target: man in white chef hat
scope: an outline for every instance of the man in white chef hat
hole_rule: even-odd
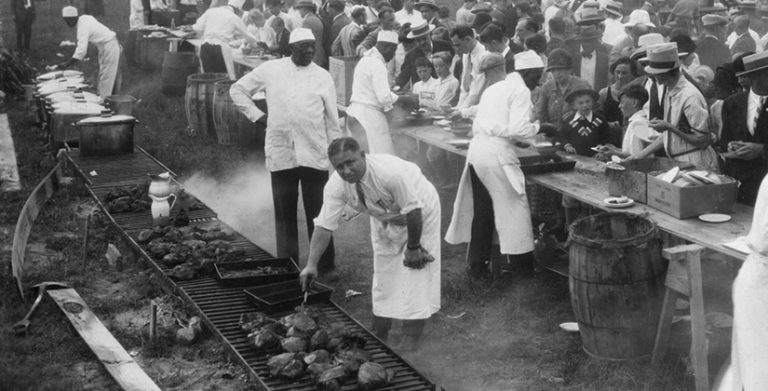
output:
[[[86,56],[89,43],[94,44],[98,50],[99,73],[97,89],[101,97],[112,95],[120,88],[121,77],[119,69],[120,58],[122,50],[116,38],[116,33],[89,15],[79,15],[77,8],[70,6],[62,7],[62,15],[68,27],[77,27],[77,45],[73,56],[59,64],[47,68],[48,70],[65,69],[77,62],[82,61]]]
[[[377,36],[377,44],[363,55],[355,69],[353,77],[352,92],[350,103],[347,113],[354,121],[350,121],[350,129],[353,135],[364,147],[369,153],[383,153],[394,154],[394,148],[385,112],[392,110],[394,103],[405,98],[390,91],[386,65],[394,56],[398,43],[398,35],[396,31],[381,30]]]

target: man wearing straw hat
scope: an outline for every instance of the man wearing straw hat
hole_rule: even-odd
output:
[[[577,38],[580,44],[580,50],[573,53],[574,74],[585,80],[591,85],[594,90],[598,91],[609,84],[609,49],[606,45],[602,43],[602,34],[594,25],[582,27]]]
[[[708,14],[701,17],[703,33],[702,37],[697,44],[696,54],[698,55],[700,64],[708,66],[712,69],[715,70],[723,64],[730,61],[730,53],[729,49],[724,42],[726,27],[728,23],[728,19],[722,16],[713,14]]]
[[[83,60],[87,54],[88,44],[94,44],[98,50],[98,56],[99,70],[97,87],[99,95],[103,98],[113,94],[120,88],[121,78],[119,67],[121,52],[122,50],[117,40],[115,32],[111,30],[96,20],[92,15],[78,15],[78,10],[70,5],[62,8],[62,15],[68,27],[75,27],[77,31],[77,46],[73,55],[70,59],[46,69],[53,70],[67,68],[75,63]]]
[[[650,29],[655,27],[655,24],[651,22],[650,17],[647,11],[640,9],[634,11],[630,14],[628,23],[624,23],[625,33],[613,43],[609,58],[609,63],[613,63],[620,58],[629,56],[638,45],[637,42],[640,37],[650,32]]]
[[[270,172],[275,216],[277,251],[278,257],[290,257],[299,261],[299,246],[297,220],[297,205],[300,185],[307,221],[307,229],[311,237],[314,227],[312,219],[317,216],[322,206],[323,188],[328,179],[329,160],[325,152],[331,141],[340,137],[335,87],[330,73],[312,62],[316,40],[310,29],[298,28],[291,32],[289,40],[292,52],[290,57],[265,62],[232,85],[230,95],[237,108],[252,122],[261,121],[266,114],[255,105],[250,97],[259,92],[265,92],[269,113],[266,119],[265,151],[266,169]],[[334,269],[334,250],[331,244],[321,257],[319,267],[321,273],[332,273]]]
[[[709,116],[706,101],[701,93],[682,73],[676,43],[665,43],[648,47],[648,65],[644,68],[648,74],[665,87],[667,91],[663,108],[663,118],[650,118],[649,125],[657,131],[662,133],[662,137],[654,141],[636,157],[643,158],[648,156],[664,147],[667,157],[694,165],[702,169],[718,172],[719,168],[716,154],[711,145],[708,123]]]
[[[385,112],[392,110],[394,103],[403,98],[390,91],[387,74],[386,65],[394,56],[398,43],[398,34],[394,31],[381,30],[378,34],[376,46],[365,53],[355,68],[353,79],[351,101],[347,114],[355,121],[350,121],[350,129],[354,137],[364,145],[364,149],[371,153],[382,153],[395,154],[394,148]]]
[[[442,25],[437,14],[439,8],[435,2],[435,0],[421,0],[415,3],[417,9],[421,12],[422,17],[427,23],[436,27],[442,26]]]
[[[244,0],[229,0],[227,5],[211,8],[204,12],[192,28],[202,37],[202,44],[200,48],[200,58],[203,72],[227,73],[232,80],[236,78],[229,43],[237,38],[242,37],[254,46],[258,46],[258,39],[248,32],[244,22],[237,14],[241,13]]]
[[[624,27],[622,23],[623,13],[623,4],[620,2],[612,0],[607,0],[604,4],[602,8],[606,17],[605,22],[604,20],[605,28],[603,34],[603,43],[613,45],[620,36],[624,34]]]
[[[416,47],[406,53],[400,72],[395,81],[395,85],[403,89],[409,82],[414,83],[419,80],[416,71],[415,63],[417,58],[423,57],[428,58],[434,53],[446,51],[450,52],[452,48],[448,43],[442,42],[433,42],[431,34],[435,27],[422,20],[420,24],[413,26],[406,37],[415,41]],[[436,76],[433,69],[432,77]]]

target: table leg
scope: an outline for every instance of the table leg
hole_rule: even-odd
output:
[[[689,270],[691,292],[690,301],[692,341],[691,358],[694,369],[695,381],[697,391],[709,391],[709,386],[708,359],[707,361],[708,347],[706,336],[706,322],[704,309],[700,250],[696,251],[690,251],[686,254]]]
[[[665,291],[664,299],[656,334],[652,356],[651,363],[655,365],[659,363],[664,354],[669,337],[676,301],[679,296],[678,292],[667,287]]]

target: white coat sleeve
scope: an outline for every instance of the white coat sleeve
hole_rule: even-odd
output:
[[[391,192],[395,203],[400,209],[400,214],[405,215],[416,209],[423,208],[424,205],[416,192],[417,187],[414,178],[422,173],[415,173],[407,168],[403,169],[399,167],[393,167],[390,180],[386,182],[389,186],[388,190]]]
[[[193,26],[193,30],[199,34],[203,33],[205,29],[205,26],[209,17],[209,12],[206,11],[198,18],[196,22]]]
[[[316,227],[321,227],[330,231],[335,231],[339,227],[346,204],[342,182],[342,180],[335,172],[329,179],[323,191],[323,204],[318,215],[313,221]]]
[[[251,98],[254,94],[265,90],[267,78],[264,66],[260,66],[255,69],[244,76],[231,86],[230,91],[230,95],[235,105],[250,121],[254,122],[261,118],[265,113],[256,107]]]
[[[530,90],[526,90],[519,93],[511,94],[507,103],[510,106],[507,130],[509,137],[521,140],[531,138],[537,134],[539,129],[538,122],[534,123],[531,122],[532,103],[530,96]]]
[[[329,142],[336,139],[341,138],[342,135],[339,123],[335,86],[332,79],[328,73],[328,81],[326,84],[326,91],[323,93],[322,98],[324,102],[325,112],[325,122],[327,137]]]
[[[78,23],[77,30],[77,45],[74,53],[72,57],[75,59],[82,61],[86,57],[87,53],[90,30],[86,24],[87,23]]]
[[[381,64],[371,73],[372,79],[372,87],[379,102],[384,111],[388,111],[392,109],[395,102],[398,98],[397,94],[396,94],[390,90],[387,71],[385,65]]]

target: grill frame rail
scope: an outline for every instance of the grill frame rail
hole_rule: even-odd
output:
[[[227,347],[228,356],[240,362],[260,388],[266,391],[310,391],[316,389],[314,381],[306,374],[296,381],[271,377],[266,366],[269,355],[257,351],[248,345],[245,332],[239,328],[239,314],[260,310],[246,299],[243,290],[259,285],[240,287],[223,287],[213,274],[186,281],[176,281],[168,275],[170,268],[155,261],[135,239],[141,230],[153,228],[149,212],[108,213],[102,196],[113,187],[134,185],[141,182],[148,169],[158,169],[173,172],[139,146],[134,154],[112,157],[100,157],[80,158],[77,150],[63,154],[64,158],[86,182],[86,188],[110,222],[130,245],[151,268],[165,290],[179,295],[197,314],[216,338]],[[364,334],[366,338],[365,350],[372,354],[372,361],[380,363],[389,369],[396,369],[393,385],[380,389],[386,391],[437,391],[437,386],[333,301],[329,299],[327,303],[314,305],[336,321],[342,322],[355,332]],[[244,248],[246,254],[239,258],[270,259],[274,257],[238,232],[231,244]],[[206,206],[203,210],[189,211],[190,224],[201,226],[215,223],[228,228],[225,222],[219,220],[215,212]],[[356,380],[349,378],[341,389],[345,391],[357,390]],[[117,169],[110,168],[99,171],[106,163],[130,164],[130,166]],[[271,315],[277,317],[288,315],[289,311]],[[108,173],[121,173],[113,176],[114,181],[109,181]],[[88,173],[95,169],[99,175],[91,177]]]

